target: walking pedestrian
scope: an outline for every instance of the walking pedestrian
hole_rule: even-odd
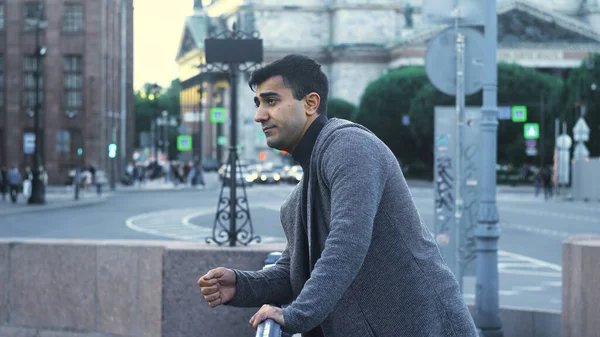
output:
[[[544,196],[545,200],[547,200],[553,197],[553,188],[552,175],[551,171],[547,168],[543,168],[542,178],[543,180],[542,181],[544,189]]]
[[[2,195],[2,200],[5,201],[8,188],[8,171],[6,167],[7,166],[2,166],[0,170],[0,192]]]
[[[542,187],[543,176],[542,171],[540,168],[537,168],[534,176],[535,196],[537,198],[539,194]]]
[[[10,196],[11,200],[13,204],[17,203],[18,199],[19,189],[23,181],[17,165],[16,163],[7,173],[7,178]]]
[[[287,333],[301,333],[305,336],[348,337],[380,336],[409,337],[474,337],[478,335],[475,325],[461,294],[457,280],[445,263],[431,233],[420,217],[396,158],[390,149],[365,127],[345,120],[327,118],[328,81],[319,64],[303,55],[289,55],[254,72],[248,82],[256,94],[254,100],[257,107],[255,121],[261,124],[269,147],[290,152],[303,168],[304,176],[281,207],[281,220],[287,239],[287,246],[275,266],[259,271],[245,271],[220,267],[209,271],[197,281],[204,298],[212,308],[222,304],[240,307],[263,306],[249,321],[253,328],[268,318],[278,322]]]

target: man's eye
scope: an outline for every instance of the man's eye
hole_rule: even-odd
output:
[[[271,98],[267,100],[267,103],[270,105],[274,105],[276,102],[276,100]]]

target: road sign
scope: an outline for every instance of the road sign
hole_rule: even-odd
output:
[[[523,122],[527,121],[527,107],[525,106],[513,106],[512,109],[512,121],[515,122]]]
[[[509,106],[499,106],[498,109],[498,120],[510,120],[511,118],[511,109],[513,109]]]
[[[112,143],[108,145],[108,154],[109,158],[113,159],[116,158],[117,146],[116,144]]]
[[[533,147],[527,147],[526,150],[526,155],[529,156],[537,156],[538,152],[537,148]]]
[[[457,5],[455,1],[423,0],[422,7],[422,19],[424,24],[450,24],[454,25],[455,21],[455,17],[451,14],[458,8],[459,25],[475,25],[479,26],[483,25],[485,16],[485,2],[480,0],[461,0]]]
[[[527,139],[539,139],[539,124],[537,123],[527,123],[525,124],[524,125],[524,138]]]
[[[23,148],[24,154],[33,154],[35,151],[35,142],[36,138],[35,133],[28,132],[23,134]]]
[[[439,90],[449,95],[456,95],[457,70],[456,53],[456,39],[457,33],[454,28],[447,28],[441,32],[429,42],[425,58],[425,66],[428,77],[434,86]],[[484,49],[480,47],[485,44],[484,36],[476,29],[460,27],[457,31],[465,36],[464,62],[465,69],[464,80],[464,95],[474,94],[482,88],[482,81]]]
[[[526,147],[529,148],[535,148],[537,145],[537,140],[533,139],[527,139],[526,142]]]
[[[192,150],[192,136],[188,135],[179,135],[177,139],[177,149],[180,151],[188,151]]]
[[[222,146],[226,145],[227,141],[227,138],[224,136],[219,136],[217,139],[217,144],[221,146]]]
[[[557,148],[563,150],[567,150],[571,148],[573,143],[573,142],[570,136],[566,134],[562,134],[564,135],[561,135],[557,138],[556,143]]]
[[[226,115],[225,108],[221,107],[215,107],[210,110],[210,119],[211,123],[224,123],[226,119]]]
[[[406,126],[410,125],[410,116],[408,115],[403,115],[402,119],[402,123],[405,127]]]
[[[589,139],[590,129],[588,125],[585,120],[581,116],[573,128],[574,140],[578,142],[587,142]]]

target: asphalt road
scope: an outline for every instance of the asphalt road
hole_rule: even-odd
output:
[[[202,190],[195,189],[135,190],[117,191],[110,200],[98,205],[0,217],[0,237],[35,238],[165,240],[205,241],[212,233],[220,188],[215,177],[208,177],[209,186]],[[561,263],[562,241],[572,235],[586,233],[600,234],[600,203],[580,203],[558,200],[544,201],[533,197],[532,193],[514,192],[498,193],[498,204],[501,220],[502,235],[499,242],[500,304],[506,306],[536,308],[559,311],[561,307]],[[292,189],[291,185],[274,186],[255,186],[247,190],[254,234],[261,237],[262,242],[285,242],[279,218],[279,207]],[[414,200],[423,218],[431,228],[433,222],[433,189],[422,185],[410,187]],[[474,300],[474,277],[464,277],[464,298],[470,302]]]

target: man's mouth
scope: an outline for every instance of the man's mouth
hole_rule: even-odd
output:
[[[276,127],[274,126],[270,126],[266,127],[263,127],[263,132],[267,132],[267,131],[272,129]]]

